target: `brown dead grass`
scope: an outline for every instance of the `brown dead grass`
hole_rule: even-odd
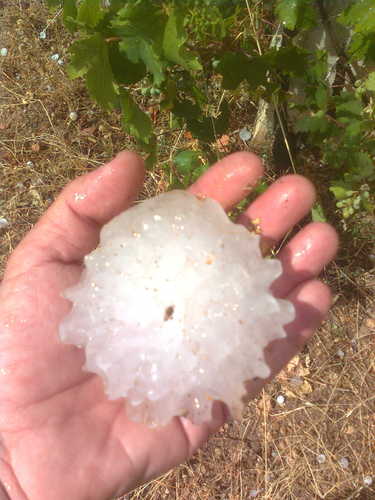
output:
[[[333,286],[336,302],[330,316],[313,341],[261,395],[249,404],[241,422],[227,423],[193,459],[125,497],[130,500],[187,499],[216,500],[243,500],[251,498],[289,500],[375,498],[375,487],[367,488],[362,481],[366,475],[375,478],[375,323],[373,302],[374,276],[363,254],[369,243],[367,236],[357,245],[346,245],[335,264],[326,270],[325,278]],[[0,60],[0,215],[10,222],[9,228],[1,229],[0,261],[3,268],[7,256],[25,233],[45,210],[67,182],[107,160],[122,148],[134,148],[132,141],[121,132],[118,115],[100,112],[90,101],[81,82],[70,82],[65,75],[63,67],[50,60],[51,54],[58,53],[66,60],[66,49],[69,39],[59,23],[36,1],[13,0],[4,4],[0,45],[9,49],[9,56]],[[171,154],[185,139],[182,133],[168,130],[168,121],[160,117],[158,122],[163,161],[168,162]],[[168,180],[160,167],[149,173],[143,196],[147,196],[166,189]],[[284,406],[276,406],[275,399],[279,393],[287,398]],[[47,40],[41,41],[38,36],[48,23]],[[73,122],[68,119],[70,111],[78,112],[78,120]],[[345,456],[350,466],[345,469],[337,462]],[[316,457],[325,454],[326,462],[320,465]]]

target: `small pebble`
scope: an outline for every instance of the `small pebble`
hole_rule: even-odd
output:
[[[57,63],[60,65],[63,65],[64,63],[63,59],[59,58],[61,59],[58,59]]]
[[[338,462],[341,467],[346,469],[347,468],[349,467],[349,462],[348,458],[344,457],[340,458]]]
[[[252,489],[251,491],[250,489],[249,496],[250,498],[254,498],[258,496],[261,492],[261,490],[256,489]]]
[[[0,217],[0,229],[3,228],[5,228],[9,226],[10,224],[8,220],[6,218]]]
[[[49,58],[53,61],[58,61],[60,57],[61,56],[57,53],[54,54]]]
[[[303,381],[301,377],[292,377],[290,380],[290,382],[292,385],[299,386],[303,384]]]
[[[6,57],[8,54],[8,49],[4,47],[5,48],[1,48],[0,53],[2,57]]]
[[[39,33],[39,37],[41,40],[45,40],[47,35],[46,36],[46,31],[42,31]]]
[[[31,161],[27,161],[26,164],[26,166],[31,167],[35,166],[33,165],[35,164]]]
[[[70,112],[69,117],[70,120],[72,121],[76,121],[78,119],[78,115],[75,111],[71,111],[73,112]]]
[[[251,132],[245,127],[239,131],[239,136],[241,140],[245,142],[251,139]]]
[[[282,395],[278,395],[276,399],[277,404],[281,406],[283,406],[285,403],[285,397]]]
[[[345,355],[344,351],[340,349],[339,349],[336,354],[340,359],[343,359]]]
[[[319,464],[322,464],[326,462],[326,456],[324,454],[321,454],[317,455],[316,459]]]
[[[371,486],[373,483],[373,478],[370,476],[365,476],[363,480],[364,485],[367,486]]]

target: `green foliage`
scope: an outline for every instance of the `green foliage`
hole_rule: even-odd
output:
[[[84,38],[72,44],[70,49],[71,55],[71,62],[68,68],[68,73],[71,78],[75,78],[85,76],[87,87],[92,98],[101,106],[105,109],[109,110],[113,109],[118,100],[118,96],[113,81],[114,79],[108,53],[108,45],[103,37],[99,32],[89,37]]]
[[[98,25],[99,21],[103,19],[105,12],[101,7],[101,0],[82,0],[78,7],[77,16],[77,22],[89,28],[94,28]],[[70,5],[73,3],[71,1],[67,3]],[[64,2],[65,7],[66,2]]]
[[[74,33],[76,29],[76,25],[75,20],[77,17],[77,10],[76,1],[74,0],[67,0],[64,2],[63,9],[63,19],[64,23],[68,30],[72,33]]]
[[[375,62],[375,12],[373,0],[357,0],[350,5],[339,17],[339,22],[353,29],[353,35],[351,39],[348,51],[352,61],[363,61],[367,63]]]
[[[178,180],[174,182],[174,187],[181,187],[186,188],[193,182],[205,171],[207,167],[203,160],[203,156],[201,152],[197,151],[187,150],[183,150],[174,156],[173,160],[177,175]]]
[[[150,3],[146,0],[128,2],[125,7],[119,10],[116,16],[112,22],[114,33],[120,37],[119,46],[120,51],[124,53],[132,63],[138,63],[142,62],[153,76],[155,85],[159,85],[165,79],[164,70],[164,65],[162,59],[163,35],[166,26],[167,18],[165,14],[161,9],[156,7],[150,8]]]
[[[316,12],[314,8],[312,0],[278,0],[275,11],[280,21],[290,30],[294,30],[297,26],[300,28],[308,28],[312,26],[316,23]]]
[[[327,222],[327,219],[324,213],[324,210],[321,204],[317,202],[316,202],[313,207],[311,212],[312,218],[314,222]]]
[[[184,10],[176,7],[171,9],[164,33],[163,40],[163,48],[166,59],[182,67],[187,70],[198,71],[202,69],[202,67],[196,55],[188,51],[185,46],[188,37],[184,25]]]
[[[122,124],[124,128],[129,134],[133,136],[141,143],[149,144],[153,136],[153,128],[151,120],[149,116],[139,108],[139,106],[135,103],[130,94],[126,89],[122,89],[120,95],[120,102],[123,115],[122,118]]]
[[[45,0],[51,8],[62,6],[63,19],[67,28],[78,36],[71,46],[68,73],[71,78],[84,78],[91,97],[107,111],[120,110],[123,130],[135,139],[139,148],[147,154],[149,165],[157,158],[157,142],[147,107],[148,100],[170,115],[170,123],[175,127],[185,127],[199,142],[199,151],[180,151],[167,167],[173,185],[186,186],[207,168],[207,161],[218,138],[227,133],[236,96],[245,91],[254,102],[260,98],[279,103],[297,114],[292,125],[319,153],[322,164],[332,171],[330,190],[343,217],[347,218],[359,210],[374,210],[370,187],[374,181],[375,130],[375,72],[370,70],[375,60],[375,15],[374,0],[351,0],[345,9],[337,3],[336,18],[322,19],[322,12],[330,12],[333,0],[273,0],[262,3],[252,0],[128,0]],[[332,69],[332,39],[337,45],[336,34],[350,32],[350,37],[339,47],[341,79],[332,86],[329,82],[329,74]],[[287,30],[280,48],[270,42],[278,24]],[[251,16],[261,6],[268,23],[258,27]],[[314,48],[307,49],[300,41],[316,37],[319,30],[321,40]],[[303,92],[302,99],[288,89],[290,82],[299,82]],[[312,213],[314,220],[325,220],[321,205],[316,205]],[[353,77],[352,68],[359,68],[359,76]],[[328,28],[335,30],[333,37],[327,32]]]
[[[357,0],[353,4],[348,7],[340,16],[340,21],[344,24],[349,25],[353,27],[356,33],[374,34],[375,30],[375,17],[374,0]]]

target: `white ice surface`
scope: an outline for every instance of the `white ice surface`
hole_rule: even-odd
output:
[[[271,341],[285,336],[283,326],[294,318],[294,308],[289,302],[275,299],[269,292],[270,285],[281,272],[281,264],[276,260],[262,258],[259,248],[259,236],[251,233],[243,226],[232,223],[218,203],[210,199],[200,199],[184,191],[171,191],[138,204],[115,218],[102,229],[98,248],[85,258],[85,268],[79,283],[63,293],[74,305],[60,327],[60,335],[63,342],[84,346],[86,353],[85,369],[102,375],[109,399],[125,397],[129,418],[152,426],[165,424],[175,415],[185,415],[197,424],[210,419],[213,400],[223,400],[234,414],[238,414],[243,407],[244,381],[257,377],[265,378],[271,373],[264,356],[264,349]]]

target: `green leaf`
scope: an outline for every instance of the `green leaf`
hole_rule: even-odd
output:
[[[169,111],[173,109],[175,100],[177,95],[177,86],[175,80],[169,77],[165,84],[163,89],[164,97],[163,101],[161,103],[161,109],[165,111]]]
[[[225,53],[221,58],[217,67],[217,72],[223,76],[223,81],[222,85],[224,89],[232,90],[236,89],[243,80],[247,80],[251,88],[255,89],[267,81],[267,72],[269,68],[269,61],[265,58],[261,56],[250,58],[243,54],[239,53]]]
[[[330,125],[328,121],[323,112],[319,112],[311,116],[306,116],[299,119],[295,126],[297,132],[302,132],[323,134],[329,131]]]
[[[187,100],[177,101],[174,106],[173,112],[178,118],[182,118],[187,120],[196,119],[201,116],[202,112],[198,106],[194,104]]]
[[[248,76],[248,72],[247,68],[251,59],[245,55],[241,53],[225,53],[220,59],[218,64],[216,68],[218,73],[223,76],[223,80],[222,84],[223,88],[228,90],[232,90],[236,89],[243,80]]]
[[[101,6],[101,0],[82,0],[78,8],[77,21],[82,24],[89,28],[94,28],[100,21],[104,17],[105,13]]]
[[[353,98],[346,98],[344,94],[339,97],[344,97],[344,100],[338,101],[339,102],[336,107],[336,109],[338,116],[360,117],[363,111],[363,107],[362,103],[359,99]]]
[[[76,30],[76,24],[75,19],[76,21],[77,13],[76,0],[64,0],[63,9],[63,20],[64,24],[68,30],[73,34]]]
[[[306,29],[313,26],[316,21],[316,13],[313,7],[311,0],[278,0],[276,8],[276,15],[288,30],[293,30],[297,27]]]
[[[347,121],[345,131],[345,135],[348,140],[352,141],[357,140],[361,140],[362,138],[362,132],[364,128],[365,125],[363,120],[359,119],[353,119],[352,117],[347,119]],[[344,121],[342,118],[338,121],[342,122]]]
[[[367,90],[374,91],[375,93],[375,71],[373,72],[371,72],[368,77],[364,83],[364,84],[367,89]]]
[[[369,34],[374,33],[375,29],[375,15],[374,0],[357,0],[351,5],[339,16],[338,20],[345,25],[352,26],[356,32],[360,33]]]
[[[363,179],[364,180],[374,174],[375,170],[374,160],[370,156],[368,153],[362,152],[355,152],[352,156],[354,163],[354,167],[356,171],[357,169],[358,174],[357,176],[358,180]]]
[[[184,150],[175,155],[174,159],[174,163],[178,172],[183,175],[190,175],[196,168],[201,166],[202,162],[201,163],[200,157],[201,153],[196,151]]]
[[[308,52],[295,46],[291,46],[287,47],[283,47],[279,49],[273,49],[267,52],[260,58],[264,60],[265,67],[268,68],[275,69],[283,73],[291,74],[294,76],[305,76],[306,71],[310,64]]]
[[[164,55],[168,60],[181,66],[187,70],[196,71],[202,70],[202,67],[196,55],[188,51],[184,46],[187,39],[187,34],[184,28],[184,13],[182,9],[172,8],[172,9],[167,22],[164,33],[163,44]]]
[[[365,35],[362,33],[354,33],[351,40],[350,44],[347,50],[349,56],[351,60],[364,61],[364,62],[375,61],[375,41],[373,36],[369,35]]]
[[[316,202],[312,208],[311,210],[312,220],[315,222],[327,222],[326,216],[325,216],[323,208],[321,204],[317,202]]]
[[[130,61],[136,64],[140,62],[144,63],[148,71],[150,71],[153,75],[155,85],[159,86],[164,79],[163,65],[159,56],[152,45],[141,39],[132,38],[128,38],[119,43],[120,50],[126,54]]]
[[[348,196],[350,196],[351,191],[349,191],[344,187],[340,185],[332,185],[329,189],[337,200],[342,200],[348,198]]]
[[[53,8],[58,7],[61,5],[61,1],[63,0],[47,0],[47,5],[49,8]]]
[[[329,97],[328,89],[325,87],[319,86],[316,91],[315,94],[315,100],[317,105],[319,109],[324,110],[328,109],[327,108]]]
[[[126,131],[137,139],[142,143],[149,144],[153,136],[152,132],[153,128],[150,117],[140,109],[127,90],[122,89],[120,95],[120,101],[122,112],[122,117],[121,122],[125,131]]]
[[[125,85],[130,85],[135,83],[141,80],[145,77],[147,71],[145,66],[143,62],[139,63],[134,63],[129,60],[124,53],[120,52],[118,44],[111,43],[108,48],[109,59],[112,69],[114,77],[117,83]]]
[[[67,70],[70,77],[75,78],[85,76],[88,89],[91,96],[95,101],[105,109],[112,109],[117,102],[118,97],[113,84],[113,75],[108,55],[108,47],[101,35],[98,33],[90,37],[79,40],[71,45],[70,52],[72,56]]]
[[[143,62],[147,68],[153,75],[155,85],[159,86],[164,79],[164,66],[162,62],[162,55],[163,35],[167,19],[163,11],[159,8],[150,6],[149,0],[139,0],[136,2],[130,2],[118,12],[115,18],[112,22],[114,32],[122,38],[122,40],[119,45],[120,51],[124,53],[132,63],[136,63]]]

